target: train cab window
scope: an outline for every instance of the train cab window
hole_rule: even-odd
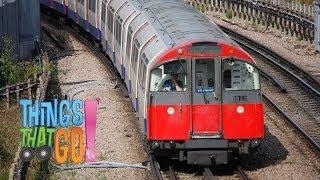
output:
[[[104,22],[105,24],[106,12],[106,6],[103,2],[102,5],[101,14],[101,18],[102,22]]]
[[[114,10],[111,6],[110,8],[109,6],[107,16],[108,16],[107,21],[108,19],[108,28],[111,32],[112,34],[113,32],[113,21],[114,17],[113,12],[114,14]]]
[[[164,64],[152,70],[151,72],[150,91],[157,92],[166,92],[187,91],[187,84],[188,80],[187,71],[187,61],[182,59],[178,59],[180,60],[171,61]]]
[[[89,0],[89,5],[88,3],[89,9],[90,10],[93,12],[95,12],[96,2],[96,0]]]
[[[259,74],[257,69],[251,65],[242,61],[236,60],[232,59],[225,59],[223,62],[223,82],[225,90],[256,90],[260,89],[260,87]]]
[[[214,59],[212,58],[210,59],[197,59],[195,62],[195,92],[198,93],[209,92],[213,92],[215,91],[214,86],[215,88],[215,68]]]

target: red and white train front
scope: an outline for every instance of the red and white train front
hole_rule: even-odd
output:
[[[150,150],[158,156],[166,156],[168,155],[181,161],[186,161],[190,164],[203,165],[211,165],[226,164],[236,154],[248,153],[250,148],[257,147],[260,139],[264,138],[264,126],[262,96],[260,89],[259,73],[252,58],[240,48],[234,45],[224,43],[210,42],[201,42],[199,43],[192,43],[176,48],[174,48],[165,53],[153,63],[150,73],[149,92],[147,95],[148,113],[147,134],[150,145]]]

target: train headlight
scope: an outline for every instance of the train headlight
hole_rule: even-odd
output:
[[[173,115],[175,113],[175,109],[173,107],[169,107],[167,110],[167,112],[169,115]]]
[[[245,112],[245,108],[242,106],[238,106],[236,109],[237,113],[241,114]]]

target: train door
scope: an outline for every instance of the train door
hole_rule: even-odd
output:
[[[189,139],[190,135],[190,88],[191,88],[190,84],[191,64],[190,60],[178,59],[179,60],[174,60],[161,65],[151,71],[149,92],[148,123],[148,139],[167,140],[182,140]]]
[[[221,127],[222,123],[221,118],[221,85],[220,87],[221,61],[217,58],[197,58],[192,61],[192,126],[192,138],[221,138]]]

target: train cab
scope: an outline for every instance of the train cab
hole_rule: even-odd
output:
[[[242,153],[248,153],[249,148],[255,146],[264,135],[263,108],[260,87],[259,74],[254,62],[250,56],[239,48],[225,44],[220,44],[213,42],[201,42],[174,49],[166,55],[162,57],[154,64],[154,68],[150,72],[150,77],[148,103],[148,137],[152,151],[156,153],[166,152],[163,154],[168,154],[166,150],[176,153],[176,157],[182,161],[187,160],[189,164],[205,165],[218,164],[227,164],[234,151]]]

